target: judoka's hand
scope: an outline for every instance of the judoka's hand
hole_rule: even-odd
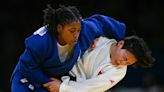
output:
[[[53,80],[47,83],[43,84],[43,86],[49,90],[51,92],[59,92],[59,88],[60,88],[61,81],[55,78],[50,78],[50,80]]]
[[[98,38],[94,39],[94,40],[92,44],[91,44],[90,48],[93,49],[96,47],[96,44],[98,40]]]

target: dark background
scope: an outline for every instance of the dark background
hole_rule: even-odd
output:
[[[153,75],[155,79],[157,85],[163,85],[164,81],[164,62],[162,57],[164,56],[164,5],[161,0],[160,1],[156,0],[51,0],[53,1],[47,0],[6,0],[0,3],[0,37],[1,43],[0,48],[1,46],[0,61],[0,92],[10,92],[10,77],[14,67],[18,61],[19,57],[24,49],[24,39],[30,35],[36,30],[41,27],[43,22],[43,17],[42,19],[43,14],[42,10],[47,6],[45,5],[49,3],[55,8],[57,8],[59,4],[70,5],[75,5],[79,9],[81,13],[84,18],[97,13],[106,15],[114,18],[120,21],[125,23],[127,27],[126,35],[136,34],[143,38],[147,43],[152,51],[152,55],[157,59],[153,67],[149,69],[133,68],[130,67],[126,76],[118,85],[124,86],[128,88],[140,87],[144,87],[144,76],[147,74]]]

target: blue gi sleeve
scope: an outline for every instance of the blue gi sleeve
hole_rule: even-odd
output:
[[[95,35],[103,35],[107,37],[116,39],[117,41],[122,40],[124,39],[126,27],[124,23],[118,21],[110,17],[98,14],[94,15],[84,20],[87,22],[88,22],[88,27],[89,25],[92,30],[90,31],[96,31],[94,32],[98,34]]]
[[[84,51],[88,48],[89,48],[90,44],[92,44],[93,40],[97,37],[101,36],[105,36],[109,38],[113,38],[117,40],[118,41],[124,39],[126,27],[124,23],[118,21],[110,17],[102,15],[101,15],[98,14],[94,15],[88,18],[82,20],[81,25],[82,23],[82,27],[79,39],[80,41],[81,49],[85,50]]]
[[[25,42],[26,48],[24,52],[20,57],[20,66],[19,68],[21,69],[19,69],[21,73],[22,74],[28,79],[31,81],[41,84],[46,83],[50,81],[48,77],[48,76],[45,75],[41,69],[39,64],[43,61],[45,56],[44,53],[46,53],[45,50],[47,49],[43,48],[44,46],[44,44],[41,44],[44,42],[39,42],[44,40],[37,40],[40,38],[36,37],[31,37],[25,40]]]

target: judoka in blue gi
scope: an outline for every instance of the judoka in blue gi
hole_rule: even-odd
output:
[[[22,54],[19,59],[19,61],[14,70],[11,79],[12,83],[12,87],[11,88],[12,92],[48,92],[48,90],[47,89],[43,87],[43,84],[48,82],[51,81],[50,77],[60,78],[61,76],[68,75],[68,73],[73,67],[77,62],[78,58],[80,58],[84,53],[90,46],[96,37],[103,36],[105,36],[109,38],[114,38],[117,40],[121,40],[124,38],[125,32],[125,24],[107,16],[97,14],[84,19],[82,19],[80,14],[77,8],[73,6],[62,6],[58,9],[54,9],[50,6],[48,6],[44,11],[44,26],[40,28],[36,31],[30,36],[25,39],[25,50]]]

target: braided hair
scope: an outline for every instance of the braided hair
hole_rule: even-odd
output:
[[[71,22],[77,21],[81,21],[82,18],[80,12],[79,14],[79,10],[74,6],[69,6],[67,7],[63,5],[59,5],[61,6],[57,9],[53,9],[50,5],[49,3],[47,6],[48,7],[43,10],[44,14],[43,19],[44,17],[44,23],[42,24],[47,25],[48,30],[52,38],[53,37],[54,37],[58,35],[57,29],[57,25],[59,25],[59,24],[63,26],[66,24],[73,23]]]

